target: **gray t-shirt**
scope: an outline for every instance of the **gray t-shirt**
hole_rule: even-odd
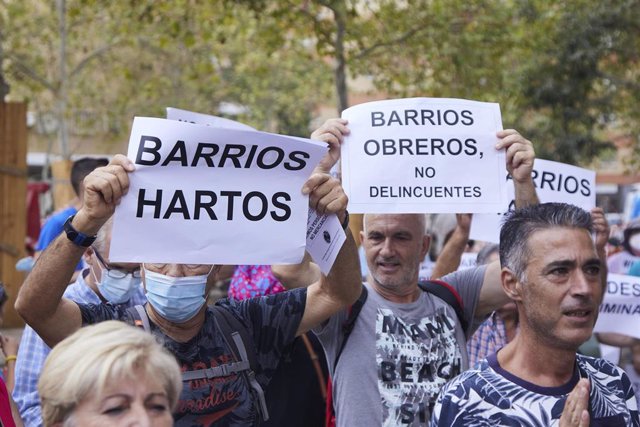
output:
[[[324,325],[315,330],[325,350],[333,380],[333,400],[336,413],[337,426],[425,426],[429,423],[431,409],[440,390],[446,382],[468,368],[466,340],[473,328],[473,315],[478,301],[485,270],[484,266],[456,272],[442,278],[461,295],[469,330],[463,331],[452,308],[440,299],[426,292],[421,293],[417,301],[405,304],[393,303],[383,298],[367,284],[368,297],[355,323],[353,330],[343,351],[336,370],[334,363],[343,338],[342,326],[347,316],[347,311],[337,313]]]

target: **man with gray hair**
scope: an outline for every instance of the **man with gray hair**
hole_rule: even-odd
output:
[[[112,220],[111,218],[99,232],[92,246],[87,249],[83,257],[85,262],[88,267],[79,274],[75,282],[67,287],[63,296],[78,303],[91,304],[98,304],[107,303],[129,307],[143,304],[147,301],[141,283],[140,265],[136,263],[110,263],[108,257],[111,239]],[[27,426],[42,426],[42,421],[40,400],[37,389],[37,383],[46,358],[52,350],[28,324],[22,335],[20,346],[20,356],[17,360],[15,374],[16,378],[13,396],[21,416]]]
[[[636,401],[629,379],[621,369],[607,361],[577,354],[578,347],[591,336],[603,296],[606,273],[604,249],[608,236],[608,228],[602,209],[595,208],[591,214],[575,206],[559,203],[548,203],[513,211],[507,217],[500,234],[501,283],[505,293],[516,303],[520,321],[520,329],[515,339],[496,353],[489,356],[474,369],[464,373],[445,386],[436,403],[431,422],[433,426],[506,425],[539,426],[640,426]],[[595,242],[591,237],[595,230]]]

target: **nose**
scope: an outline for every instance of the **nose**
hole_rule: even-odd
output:
[[[585,272],[578,268],[576,271],[571,290],[573,295],[578,296],[593,296],[595,288],[599,279],[599,276],[596,278],[589,277]]]
[[[392,241],[390,238],[386,238],[383,242],[380,251],[380,255],[384,257],[388,257],[393,256],[394,252]]]
[[[126,425],[129,427],[152,427],[153,425],[151,417],[144,405],[141,403],[133,403],[130,412],[130,421]]]

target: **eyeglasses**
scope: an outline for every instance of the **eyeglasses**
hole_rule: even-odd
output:
[[[92,248],[96,256],[96,257],[106,270],[106,275],[112,278],[117,279],[121,279],[125,277],[130,274],[135,278],[141,278],[141,272],[139,267],[131,271],[126,271],[110,267],[107,264],[99,253],[95,248]]]

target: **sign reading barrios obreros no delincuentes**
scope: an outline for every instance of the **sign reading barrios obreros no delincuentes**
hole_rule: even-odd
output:
[[[364,213],[491,213],[500,212],[507,203],[507,194],[504,174],[506,170],[504,150],[496,150],[497,133],[502,127],[499,104],[456,99],[436,98],[411,98],[365,103],[346,109],[341,116],[349,121],[350,132],[342,147],[342,176],[344,188],[349,197],[349,211]]]
[[[325,143],[250,130],[225,129],[165,119],[135,117],[129,143],[128,156],[135,164],[136,170],[129,174],[130,190],[116,210],[110,255],[112,261],[209,264],[263,264],[300,262],[304,255],[308,212],[308,198],[302,195],[301,188],[327,150]]]

